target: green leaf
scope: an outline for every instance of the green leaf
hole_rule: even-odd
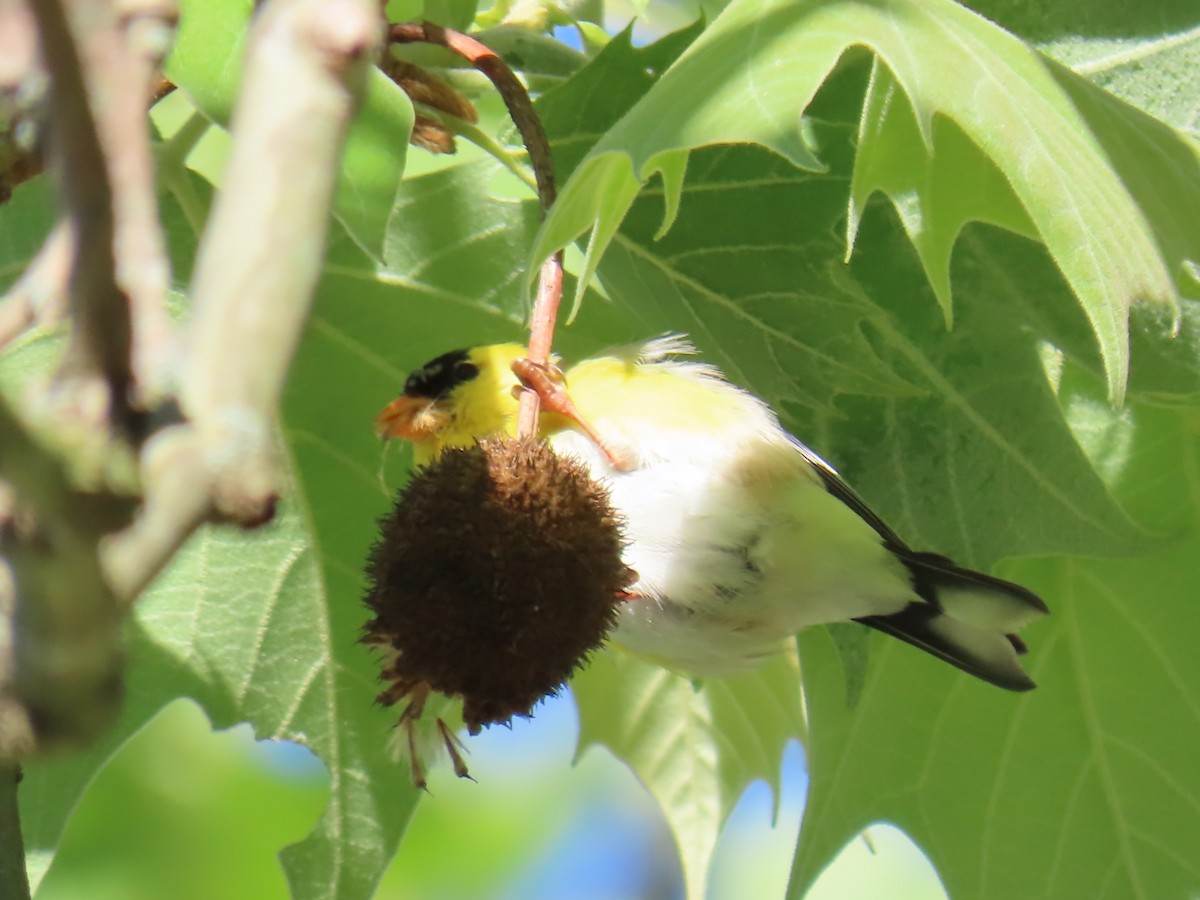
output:
[[[81,898],[153,898],[169,896],[176,900],[210,900],[215,897],[253,897],[257,900],[281,900],[289,895],[276,855],[279,847],[302,837],[312,826],[327,797],[327,779],[296,753],[257,746],[247,726],[216,733],[197,704],[183,699],[172,702],[126,743],[98,775],[70,820],[54,863],[35,895],[41,900],[77,900]]]
[[[848,244],[852,246],[866,202],[876,190],[889,195],[909,237],[916,249],[950,328],[953,321],[950,276],[951,254],[963,227],[972,221],[986,222],[1034,239],[1038,233],[1001,170],[952,120],[941,116],[931,122],[932,135],[927,145],[910,104],[889,70],[876,61],[864,104],[851,189]]]
[[[1106,91],[1123,99],[1152,116],[1196,137],[1197,115],[1200,110],[1200,88],[1191,76],[1200,64],[1200,10],[1188,2],[1176,2],[1168,12],[1168,21],[1149,29],[1132,29],[1137,39],[1117,41],[1111,39],[1082,42],[1058,42],[1045,49],[1059,60]],[[1109,7],[1118,6],[1126,13],[1138,10],[1125,4],[1115,4],[1110,1]]]
[[[835,850],[870,821],[888,820],[903,826],[930,854],[952,896],[1156,897],[1185,895],[1200,883],[1192,848],[1200,839],[1200,773],[1189,760],[1200,733],[1200,713],[1192,687],[1200,675],[1190,637],[1200,625],[1194,594],[1193,560],[1199,539],[1196,411],[1131,404],[1118,412],[1107,403],[1102,382],[1068,365],[1062,376],[1059,398],[1076,439],[1115,498],[1143,523],[1179,536],[1147,557],[1121,560],[1061,557],[1007,564],[1002,573],[1042,593],[1053,615],[1029,629],[1029,667],[1040,687],[1021,698],[986,689],[966,676],[941,674],[926,658],[890,641],[877,641],[861,702],[851,709],[840,687],[842,662],[828,638],[816,631],[801,639],[810,723],[810,795],[793,874],[792,895],[799,896]],[[1000,862],[1020,858],[1020,867]]]
[[[334,212],[359,245],[370,255],[379,257],[386,224],[403,170],[413,119],[412,106],[404,92],[379,71],[372,70],[363,106],[350,126],[342,162],[341,177],[334,200]],[[249,0],[189,0],[181,5],[181,25],[175,47],[166,64],[165,75],[182,88],[205,115],[226,128],[231,122],[241,77],[246,34],[254,4]]]
[[[940,551],[971,565],[986,567],[1005,557],[1056,553],[1120,555],[1153,547],[1152,526],[1135,523],[1112,495],[1063,419],[1044,360],[1047,336],[1035,316],[1025,314],[1027,283],[1012,272],[1043,271],[1049,279],[1054,270],[1036,245],[997,233],[969,236],[957,257],[952,277],[971,301],[960,304],[956,328],[945,332],[916,262],[896,223],[875,219],[851,268],[865,292],[892,312],[883,339],[882,357],[926,391],[916,398],[848,397],[837,406],[838,416],[804,426],[814,431],[854,486],[911,543]],[[1074,320],[1061,328],[1082,343],[1089,327],[1075,308]]]
[[[1200,725],[1193,686],[1200,677],[1191,637],[1200,626],[1194,594],[1193,560],[1200,547],[1194,537],[1144,560],[1125,562],[1070,559],[1025,563],[1005,571],[1052,598],[1054,615],[1035,631],[1030,666],[1040,688],[1022,697],[1002,694],[961,675],[951,675],[897,643],[880,640],[867,689],[857,709],[846,710],[840,684],[840,663],[822,632],[807,632],[802,641],[810,719],[810,791],[790,895],[799,897],[826,861],[850,836],[874,820],[897,822],[929,852],[951,896],[1002,898],[1025,896],[1145,898],[1188,895],[1200,882],[1193,848],[1200,842],[1200,771],[1193,763]]]
[[[579,69],[587,60],[583,54],[548,35],[528,27],[512,24],[503,24],[476,32],[472,36],[500,55],[510,67],[528,76],[532,74],[562,78],[568,76]]]
[[[440,25],[462,31],[467,30],[474,20],[478,4],[475,0],[424,0],[424,8],[421,18],[434,22]]]
[[[1031,4],[1016,0],[973,0],[965,5],[1036,45],[1040,50],[1115,95],[1179,129],[1195,131],[1200,89],[1192,75],[1200,61],[1200,8],[1188,0],[1162,0],[1154,5],[1152,15],[1146,7],[1117,0],[1094,0],[1086,4],[1060,0]]]
[[[916,389],[879,360],[866,326],[881,315],[834,259],[840,250],[828,227],[844,210],[844,188],[841,179],[817,179],[797,171],[790,163],[766,152],[732,148],[696,155],[682,193],[647,188],[631,211],[604,262],[601,274],[616,307],[624,313],[627,341],[684,329],[738,382],[758,389],[769,402],[793,401],[828,409],[835,395],[846,392],[891,395],[915,393]],[[644,93],[694,38],[694,29],[641,48],[632,47],[626,34],[619,36],[578,76],[538,104],[560,168],[567,170],[585,154],[596,125],[616,124],[626,110],[618,100]],[[667,204],[676,203],[673,217],[684,203],[678,226],[664,236],[657,233]],[[779,222],[792,220],[796,208],[807,210],[798,232],[780,233]],[[836,137],[828,137],[830,155],[841,153]],[[846,128],[831,127],[830,132],[845,141]]]
[[[1158,120],[1131,106],[1112,102],[1109,95],[1058,66],[1050,66],[1051,70],[1096,135],[1107,158],[1138,205],[1147,215],[1168,270],[1182,290],[1196,297],[1200,283],[1194,271],[1190,276],[1185,272],[1185,263],[1200,261],[1200,185],[1195,175],[1200,163],[1200,146]],[[1192,92],[1193,101],[1200,111],[1200,87]]]
[[[3,208],[3,213],[0,217],[0,280],[6,287],[17,279],[36,255],[57,217],[57,204],[51,186],[44,177],[38,177],[16,188],[11,199]]]
[[[666,36],[640,49],[632,45],[632,30],[628,28],[616,35],[575,77],[539,98],[536,107],[551,143],[556,171],[561,179],[572,173],[593,146],[651,87],[704,29],[698,23]]]
[[[1015,318],[1025,322],[1048,343],[1076,364],[1102,377],[1104,369],[1082,311],[1070,301],[1070,290],[1047,255],[1030,252],[1028,242],[1000,232],[967,231],[962,238],[954,278],[967,277],[967,282],[956,282],[965,295],[981,289],[985,294],[1000,294]],[[1147,306],[1135,307],[1131,319],[1129,396],[1164,403],[1191,402],[1200,392],[1200,303],[1182,298],[1179,328]]]
[[[797,665],[793,655],[782,653],[748,675],[695,682],[610,649],[594,658],[571,682],[581,715],[580,756],[592,745],[604,745],[630,766],[661,806],[674,835],[683,864],[689,897],[703,898],[708,868],[718,832],[746,785],[757,778],[766,781],[778,798],[780,767],[785,743],[804,730]]]
[[[590,277],[643,181],[697,147],[715,143],[752,142],[771,148],[802,168],[821,168],[795,124],[841,56],[853,45],[869,46],[892,74],[911,107],[928,153],[935,151],[935,115],[949,118],[1005,178],[1085,310],[1099,343],[1112,397],[1123,395],[1128,363],[1126,328],[1129,308],[1139,298],[1163,306],[1171,318],[1177,317],[1177,290],[1147,218],[1104,155],[1102,143],[1060,83],[1063,73],[994,25],[951,2],[837,0],[785,3],[768,0],[735,0],[615,128],[606,133],[569,182],[538,240],[532,258],[540,258],[592,228],[584,276]],[[992,191],[969,206],[921,224],[943,230],[918,244],[930,272],[942,272],[945,263],[931,251],[946,252],[963,219],[1015,222],[1012,200],[988,204]],[[915,223],[915,201],[942,210],[945,203],[921,197],[922,168],[899,161],[885,180],[905,186],[894,199]],[[860,175],[852,219],[865,193],[877,186]],[[884,119],[866,122],[861,136],[868,145]],[[877,175],[884,161],[881,150],[868,157]],[[867,111],[884,112],[884,97],[876,96]],[[988,183],[997,185],[995,174],[976,164]]]

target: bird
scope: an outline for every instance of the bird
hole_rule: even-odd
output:
[[[609,492],[624,526],[624,562],[636,575],[620,607],[612,640],[633,655],[693,677],[727,676],[747,671],[782,649],[797,632],[814,626],[853,621],[897,638],[988,683],[1014,692],[1036,687],[1020,660],[1027,648],[1016,632],[1049,611],[1041,597],[1021,585],[959,565],[940,553],[912,549],[816,452],[788,433],[765,402],[729,381],[716,366],[700,361],[685,336],[671,334],[611,351],[566,368],[529,363],[524,345],[511,343],[477,346],[441,354],[407,376],[402,393],[383,408],[374,422],[379,436],[411,442],[416,465],[427,465],[450,447],[467,447],[487,436],[515,434],[519,391],[533,387],[543,396],[540,432],[556,453],[576,457]]]

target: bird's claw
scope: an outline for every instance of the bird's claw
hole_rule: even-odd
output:
[[[531,390],[538,396],[542,411],[558,414],[572,422],[593,441],[612,467],[620,471],[627,471],[636,467],[625,455],[603,438],[593,426],[581,415],[570,396],[566,386],[566,380],[562,370],[550,363],[538,363],[526,358],[519,358],[512,363],[512,370],[522,384],[514,388],[514,395],[518,395],[525,389]]]

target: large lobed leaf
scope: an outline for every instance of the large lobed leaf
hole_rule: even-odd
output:
[[[808,690],[810,791],[792,889],[798,897],[832,854],[869,822],[885,819],[901,824],[933,857],[951,896],[998,898],[1021,896],[1144,898],[1189,895],[1200,883],[1194,849],[1200,841],[1200,770],[1194,764],[1194,749],[1200,737],[1200,709],[1195,688],[1200,673],[1190,637],[1200,625],[1194,594],[1197,537],[1194,416],[1143,408],[1115,417],[1093,390],[1091,399],[1072,399],[1082,436],[1099,456],[1124,456],[1120,489],[1174,528],[1186,528],[1186,535],[1146,558],[1118,561],[1063,557],[1013,564],[1004,571],[1050,596],[1055,613],[1038,632],[1031,666],[1040,688],[1021,699],[998,694],[961,677],[948,678],[933,665],[909,666],[902,648],[881,645],[874,656],[867,688],[856,708],[848,708],[840,691],[841,665],[824,634],[811,632],[801,640]]]
[[[800,116],[848,47],[871,47],[883,64],[864,110],[860,141],[861,162],[851,193],[850,232],[853,236],[863,200],[874,190],[887,191],[896,204],[945,303],[949,292],[945,274],[950,249],[964,221],[980,220],[1034,233],[1046,244],[1091,322],[1114,399],[1123,395],[1128,364],[1127,320],[1132,303],[1139,298],[1160,305],[1176,318],[1182,259],[1157,243],[1159,234],[1122,180],[1126,172],[1106,157],[1102,136],[1060,82],[1073,76],[1053,66],[1011,35],[948,0],[807,0],[735,0],[615,128],[605,134],[565,188],[530,258],[539,259],[591,228],[586,275],[591,274],[644,181],[661,172],[668,193],[665,220],[671,223],[689,150],[713,143],[752,142],[773,149],[797,165],[817,171],[821,165],[801,136]],[[971,159],[967,179],[982,179],[986,189],[963,196],[964,182],[947,182],[929,162],[939,155],[935,116],[946,116],[965,138],[954,145],[954,154]],[[896,117],[912,117],[916,135],[897,135]],[[1016,200],[1002,189],[1006,180]]]
[[[1047,329],[1023,300],[1020,284],[998,280],[992,251],[971,255],[961,277],[970,280],[957,328],[945,330],[920,269],[885,217],[873,216],[852,267],[841,265],[836,231],[844,211],[844,192],[851,163],[849,117],[859,96],[854,72],[832,84],[819,101],[811,134],[834,169],[827,175],[813,175],[766,151],[742,146],[694,152],[687,179],[674,202],[651,187],[631,206],[600,267],[600,275],[632,338],[681,328],[733,378],[788,414],[798,436],[848,469],[864,492],[914,541],[939,546],[975,564],[988,565],[1006,554],[1081,550],[1119,552],[1136,547],[1146,534],[1115,505],[1067,429],[1043,369],[1037,338]],[[609,103],[585,72],[542,104],[553,145],[575,149],[592,105]],[[947,460],[967,466],[958,483],[973,521],[952,522],[935,503],[914,512],[905,495],[924,497],[946,480]],[[612,84],[616,57],[625,72],[643,72],[656,48],[636,50],[617,38],[594,66]],[[1041,275],[1036,289],[1061,300],[1061,282],[1041,264],[1044,258],[1029,242],[1005,241]],[[1078,340],[1088,329],[1077,313],[1055,320],[1056,338]],[[677,225],[663,237],[655,233],[665,204],[678,205]],[[881,427],[897,460],[881,467],[876,459]],[[1042,522],[1021,522],[1024,509],[1040,509]],[[1015,523],[1011,530],[995,529],[996,521]]]

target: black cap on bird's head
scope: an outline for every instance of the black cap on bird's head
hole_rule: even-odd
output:
[[[411,373],[406,379],[403,390],[403,396],[431,399],[441,398],[460,385],[478,376],[479,368],[470,358],[470,351],[466,349],[459,349],[442,354]]]

